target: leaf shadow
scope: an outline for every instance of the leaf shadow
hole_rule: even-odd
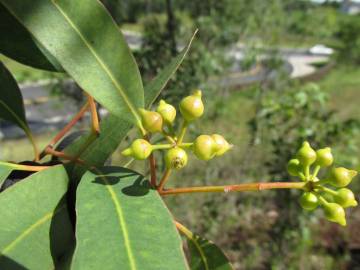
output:
[[[20,270],[29,270],[29,269],[23,266],[17,262],[10,258],[5,255],[1,255],[0,258],[0,268],[3,269]]]
[[[136,180],[128,181],[131,184],[121,189],[122,193],[128,196],[134,196],[138,197],[140,196],[144,196],[149,193],[151,187],[149,182],[144,177],[135,172],[125,168],[115,167],[106,167],[106,174],[110,175],[100,175],[96,177],[93,181],[93,183],[104,185],[115,185],[122,181],[129,180],[129,177],[137,176]],[[119,173],[122,175],[113,175],[113,173]]]
[[[53,216],[51,220],[49,235],[50,239],[50,249],[54,264],[57,269],[62,269],[61,265],[66,265],[71,261],[72,257],[75,247],[75,238],[73,229],[71,223],[68,209],[66,193],[61,199],[54,210]]]

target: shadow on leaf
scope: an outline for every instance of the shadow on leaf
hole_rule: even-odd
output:
[[[4,255],[1,255],[0,258],[0,265],[1,269],[21,270],[27,270],[29,269],[25,267],[8,257]]]
[[[130,196],[144,196],[149,193],[150,187],[150,183],[143,178],[145,177],[137,173],[128,169],[119,167],[106,167],[102,169],[103,175],[98,174],[92,182],[97,184],[106,185],[115,185],[122,181],[128,181],[129,185],[123,188],[122,189],[123,194]],[[139,176],[134,180],[129,181],[131,177],[133,180],[135,176]]]

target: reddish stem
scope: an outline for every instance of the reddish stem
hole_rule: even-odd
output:
[[[186,193],[198,193],[213,192],[217,192],[250,191],[258,191],[270,189],[304,189],[306,185],[306,182],[268,182],[270,183],[264,182],[266,183],[247,183],[235,185],[213,186],[188,187],[182,188],[176,188],[172,189],[164,190],[159,189],[159,193],[162,195],[170,195]]]
[[[168,180],[171,173],[171,170],[170,169],[166,169],[166,171],[165,171],[163,176],[157,189],[160,193],[161,195],[163,191],[163,189],[167,181]]]
[[[40,155],[40,159],[42,159],[46,154],[46,149],[51,148],[62,138],[63,138],[68,131],[82,118],[88,109],[89,105],[88,101],[81,109],[66,126],[56,135],[44,149],[41,153]]]

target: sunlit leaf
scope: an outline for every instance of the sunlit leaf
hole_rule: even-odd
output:
[[[156,99],[171,78],[177,70],[185,58],[190,48],[197,31],[195,31],[192,37],[186,47],[167,65],[165,67],[152,81],[145,86],[145,103],[147,107],[151,106],[151,105]]]
[[[0,164],[0,188],[4,182],[10,174],[12,172],[13,168],[10,167],[2,164]]]
[[[117,117],[113,115],[108,115],[101,123],[100,130],[100,135],[87,151],[86,150],[82,156],[81,154],[81,159],[92,165],[98,166],[103,165],[105,161],[109,158],[130,130],[132,126]],[[159,94],[164,88],[171,77],[176,71],[181,64],[188,52],[196,32],[195,32],[188,44],[179,55],[174,58],[145,88],[145,106],[149,108]],[[64,151],[70,155],[76,155],[77,151],[86,140],[89,135],[87,134],[75,143]],[[75,166],[74,172],[77,177],[82,175],[82,173],[86,170],[84,166]]]
[[[76,208],[77,214],[77,225],[76,234],[77,244],[73,258],[72,269],[100,269],[104,270],[108,269],[151,270],[169,269],[173,270],[188,269],[181,246],[181,240],[177,231],[171,215],[157,192],[149,188],[149,183],[140,175],[135,172],[126,169],[115,167],[106,167],[95,173],[87,172],[83,177],[78,187]]]
[[[111,112],[120,118],[134,123],[140,120],[136,109],[144,106],[144,96],[142,83],[138,68],[122,33],[102,4],[95,0],[34,0],[30,1],[16,0],[0,0],[5,6],[26,28],[49,53],[54,56],[68,74],[86,91]]]
[[[55,269],[58,261],[73,245],[73,234],[68,214],[66,200],[65,196],[68,188],[68,178],[65,169],[61,166],[57,166],[32,175],[10,187],[0,194],[0,269]]]

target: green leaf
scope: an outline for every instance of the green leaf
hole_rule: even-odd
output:
[[[132,126],[125,122],[121,119],[113,115],[109,115],[101,122],[100,129],[100,135],[94,143],[81,155],[81,159],[94,166],[100,166],[104,164],[106,160],[110,157],[121,142],[130,130]],[[145,106],[150,107],[151,105],[181,64],[190,48],[193,40],[197,32],[195,32],[188,44],[179,55],[174,58],[145,88]],[[83,136],[73,144],[66,148],[65,152],[70,155],[74,156],[85,142],[89,135],[89,134]],[[83,166],[75,166],[74,175],[77,177],[81,176],[85,171],[87,169]]]
[[[198,30],[196,30],[190,40],[186,47],[167,65],[165,67],[150,83],[146,85],[145,90],[145,101],[146,107],[150,107],[155,100],[166,85],[170,79],[179,67],[183,61],[189,50],[196,34]]]
[[[77,214],[77,225],[76,234],[77,244],[73,258],[72,269],[97,269],[122,269],[131,270],[140,269],[153,270],[169,269],[173,270],[182,269],[188,269],[182,249],[181,240],[177,232],[171,215],[156,191],[149,189],[149,183],[140,175],[133,171],[117,167],[106,167],[95,173],[87,172],[83,177],[78,187],[76,208]]]
[[[200,237],[195,234],[192,239],[188,239],[188,244],[190,255],[190,268],[193,270],[232,270],[233,268],[225,254],[222,252],[220,248],[210,241]]]
[[[101,122],[100,127],[100,134],[96,140],[87,149],[80,157],[83,160],[89,165],[98,167],[103,165],[106,161],[112,154],[129,131],[131,129],[132,125],[113,115],[109,115]],[[86,134],[79,139],[74,143],[65,149],[65,153],[71,156],[76,156],[76,155],[81,147],[86,141],[89,135],[90,134]],[[76,179],[80,179],[83,174],[86,170],[85,166],[75,165],[72,171],[72,176]]]
[[[12,172],[13,168],[10,167],[2,164],[0,164],[0,188],[4,182],[10,174]]]
[[[29,130],[26,120],[24,107],[22,95],[16,81],[15,80],[2,62],[0,62],[0,94],[1,92],[0,99],[0,119],[3,119],[12,122],[16,124],[26,132]]]
[[[0,40],[0,53],[1,53],[23,64],[28,65],[33,67],[50,71],[61,71],[62,69],[60,65],[51,55],[44,53],[45,49],[40,47],[24,26],[19,23],[13,15],[0,3],[0,36],[2,37]]]
[[[16,0],[1,0],[7,9],[20,21],[48,52],[56,58],[67,73],[86,91],[111,112],[120,118],[134,123],[140,121],[137,109],[144,106],[144,93],[140,74],[132,54],[120,30],[102,4],[96,0],[34,0],[30,1]]]
[[[27,123],[25,113],[22,95],[16,81],[15,80],[2,62],[0,62],[0,118],[17,124],[21,128],[22,128],[33,145],[35,156],[37,156],[38,152],[36,144]]]
[[[0,269],[19,269],[20,266],[27,269],[54,269],[58,261],[63,254],[73,246],[73,234],[67,210],[66,200],[65,196],[68,188],[68,179],[65,169],[61,166],[58,166],[36,173],[3,191],[0,195]]]

